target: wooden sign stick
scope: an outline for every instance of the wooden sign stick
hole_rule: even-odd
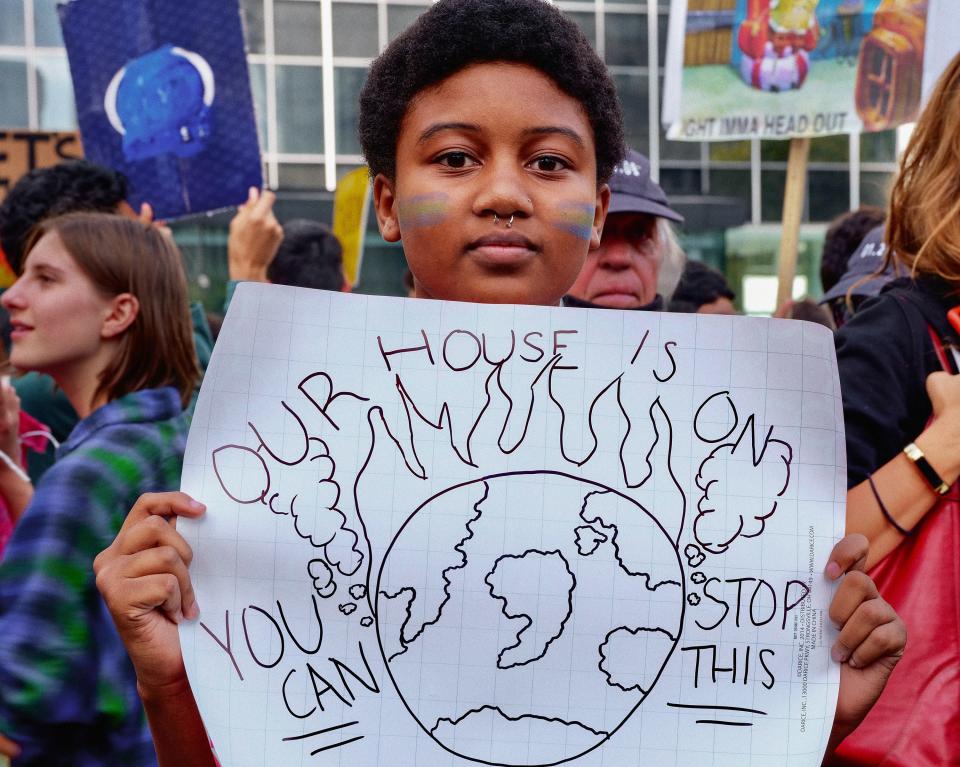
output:
[[[782,233],[778,267],[778,279],[777,308],[792,297],[794,279],[796,272],[800,226],[803,213],[810,142],[810,138],[793,138],[790,143],[782,219]]]

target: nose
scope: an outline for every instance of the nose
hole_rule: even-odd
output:
[[[15,309],[23,308],[24,300],[21,280],[17,280],[11,287],[4,291],[0,299],[0,305],[9,312]]]
[[[481,186],[474,200],[473,213],[479,217],[495,215],[502,219],[507,219],[511,216],[526,218],[533,214],[533,201],[526,188],[527,179],[525,170],[515,157],[503,156],[489,159],[478,179]]]
[[[608,270],[619,271],[630,268],[638,254],[636,248],[624,238],[613,237],[608,240],[602,241],[601,246],[597,254],[598,265]]]

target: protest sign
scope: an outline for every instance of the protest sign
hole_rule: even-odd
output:
[[[960,10],[955,3],[942,0],[683,0],[671,4],[671,26],[664,117],[671,140],[730,140],[748,138],[789,138],[884,130],[917,119],[922,94],[960,45],[955,39],[944,46],[942,30],[958,28]]]
[[[238,0],[150,0],[134,3],[123,0],[73,0],[58,7],[72,75],[79,125],[88,159],[123,172],[130,182],[130,202],[136,210],[142,202],[150,202],[158,219],[169,219],[222,208],[245,202],[249,188],[262,186],[261,165]]]
[[[58,132],[32,131],[20,129],[0,129],[0,202],[4,199],[9,191],[22,176],[37,168],[46,167],[82,157],[82,149],[79,135],[75,132]],[[11,286],[17,277],[0,248],[0,289]]]
[[[364,296],[244,283],[233,300],[201,391],[185,455],[183,489],[208,505],[205,517],[179,526],[195,552],[191,572],[202,616],[179,630],[188,674],[208,731],[224,765],[314,764],[437,765],[819,765],[832,723],[840,668],[827,657],[836,634],[825,613],[833,590],[820,572],[844,525],[845,475],[841,400],[831,334],[817,325],[779,320],[474,304]]]
[[[349,285],[356,286],[360,278],[369,207],[371,184],[368,167],[364,166],[351,171],[339,180],[334,197],[333,232],[341,244],[343,253],[342,258],[344,276]]]
[[[779,260],[778,307],[790,298],[795,270],[798,229],[803,213],[810,137],[884,130],[915,120],[935,78],[960,47],[960,43],[943,30],[955,30],[960,24],[960,5],[950,0],[672,0],[664,94],[663,120],[669,139],[695,141],[750,139],[791,139],[782,220],[784,233]]]
[[[78,132],[69,131],[59,132],[33,131],[18,129],[0,129],[0,202],[22,176],[35,169],[55,165],[61,162],[82,158],[83,152]]]

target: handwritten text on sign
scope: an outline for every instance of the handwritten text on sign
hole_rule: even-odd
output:
[[[192,571],[203,615],[181,633],[191,682],[218,753],[227,765],[266,764],[301,758],[332,765],[343,757],[364,764],[459,765],[635,764],[637,758],[676,753],[676,763],[742,764],[752,754],[779,754],[787,764],[817,764],[831,725],[837,687],[823,617],[831,592],[819,573],[843,522],[838,391],[830,334],[787,321],[475,305],[365,297],[250,284],[238,292],[201,394],[185,462],[184,489],[209,504],[205,519],[184,529],[196,553]]]

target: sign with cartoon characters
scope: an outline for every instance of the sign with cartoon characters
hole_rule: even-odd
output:
[[[228,207],[245,201],[249,188],[262,186],[261,164],[238,0],[171,0],[131,3],[124,0],[72,0],[58,7],[70,63],[80,128],[87,159],[124,172],[129,181],[132,207],[149,202],[160,220]]]
[[[820,764],[832,723],[840,668],[828,658],[836,633],[826,611],[834,589],[821,573],[844,524],[845,478],[842,406],[831,333],[816,324],[766,319],[476,304],[365,296],[244,283],[233,300],[200,393],[184,462],[183,489],[208,505],[203,519],[178,525],[194,551],[191,573],[202,616],[179,627],[190,684],[222,764],[237,767],[296,764],[434,767],[601,767],[670,764],[679,767]]]
[[[948,0],[683,0],[673,3],[664,120],[669,125],[668,138],[682,140],[726,140],[748,138],[791,138],[889,129],[917,118],[924,85],[927,40],[934,23],[956,29],[960,21],[960,7]]]

